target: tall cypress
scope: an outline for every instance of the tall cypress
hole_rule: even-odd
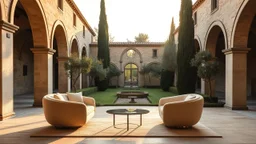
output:
[[[196,68],[195,68],[190,65],[191,61],[195,55],[194,40],[194,23],[192,17],[192,1],[190,0],[181,0],[180,19],[180,24],[178,42],[178,46],[177,61],[178,65],[177,69],[178,73],[177,87],[179,94],[193,93],[195,92],[196,80]]]
[[[105,1],[103,0],[101,0],[101,9],[99,22],[98,29],[98,59],[103,61],[103,68],[105,69],[109,67],[110,63],[109,48],[109,38],[108,27],[107,18],[105,10]]]
[[[174,74],[176,67],[176,49],[174,33],[175,29],[174,18],[172,18],[171,28],[168,40],[166,42],[164,47],[164,51],[162,61],[162,66],[163,68],[161,73],[161,77],[160,84],[161,82],[161,87],[164,91],[168,91],[171,86],[173,85],[174,81]]]

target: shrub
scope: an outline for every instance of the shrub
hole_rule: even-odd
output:
[[[169,91],[170,86],[173,86],[174,80],[174,72],[173,72],[166,70],[162,70],[161,75],[161,79],[160,84],[163,91]]]
[[[83,96],[85,96],[89,95],[98,91],[97,88],[98,87],[88,87],[90,88],[85,88],[78,91],[78,92],[82,92]]]
[[[171,92],[178,95],[178,92],[177,87],[170,87],[169,90]]]

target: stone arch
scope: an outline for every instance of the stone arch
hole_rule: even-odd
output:
[[[256,6],[256,1],[254,0],[244,0],[236,16],[232,30],[231,37],[231,48],[247,48],[248,42],[248,35],[250,31],[251,25],[256,13],[255,4]]]
[[[81,57],[85,56],[88,57],[88,54],[86,46],[85,45],[82,47],[81,56]]]
[[[219,97],[225,97],[225,83],[226,75],[225,77],[226,71],[226,59],[224,54],[222,51],[228,48],[227,46],[227,42],[228,38],[226,36],[226,31],[224,26],[219,20],[218,22],[214,22],[210,27],[207,33],[207,37],[205,44],[205,50],[206,50],[210,51],[213,56],[213,57],[217,57],[220,64],[220,71],[218,75],[216,76],[214,81],[212,81],[212,95],[215,95]],[[209,88],[207,84],[205,88],[205,90],[209,96]]]
[[[70,56],[73,54],[77,54],[75,55],[80,56],[79,49],[79,44],[78,40],[76,36],[74,36],[71,38],[70,45],[70,53],[69,51]],[[80,76],[77,81],[75,86],[76,86],[77,89],[79,89],[82,84],[81,76]],[[72,74],[71,79],[71,83],[70,87],[71,85],[71,90],[75,90],[73,88],[73,84],[75,83],[73,83],[75,80],[75,76],[74,78]]]
[[[208,42],[210,41],[207,41],[212,39],[213,41],[209,43],[214,43],[215,40],[217,40],[219,32],[222,32],[224,36],[225,42],[225,49],[229,48],[228,47],[228,42],[227,44],[228,40],[227,33],[226,29],[224,25],[221,21],[217,20],[213,22],[212,23],[208,29],[208,30],[205,37],[206,38],[204,46],[204,50],[208,49],[207,48],[207,44],[209,44]]]
[[[79,42],[77,37],[75,36],[74,35],[71,39],[70,43],[70,47],[69,54],[75,53],[79,54],[77,55],[80,56],[79,49],[80,49],[79,46]]]
[[[120,70],[117,66],[117,65],[112,62],[110,62],[110,65],[112,65],[116,68]]]
[[[12,24],[14,24],[14,16],[16,8],[18,1],[20,1],[20,2],[24,8],[28,16],[32,31],[34,43],[34,47],[37,48],[49,48],[49,43],[48,30],[47,23],[44,11],[40,2],[41,1],[35,0],[31,1],[25,0],[13,0],[11,4],[11,7],[9,13],[9,22]]]
[[[146,80],[144,77],[144,86],[160,86],[160,79],[156,77],[149,75],[148,74]],[[161,63],[157,61],[152,61],[154,62],[151,62],[145,65],[148,66],[154,65],[154,67],[159,66],[161,67]]]
[[[59,48],[62,48],[60,49],[58,49],[58,56],[61,57],[67,57],[68,55],[68,51],[67,36],[67,32],[65,27],[62,21],[58,20],[54,23],[51,34],[51,48],[53,48],[54,37],[55,39],[56,37],[57,43]]]
[[[56,20],[54,24],[52,29],[51,36],[51,48],[56,50],[56,52],[53,56],[53,90],[57,90],[59,92],[67,92],[68,90],[68,79],[65,72],[64,66],[66,59],[68,55],[68,51],[67,36],[66,29],[63,23],[59,20]]]
[[[82,74],[82,88],[84,88],[88,87],[88,85],[89,83],[87,74]],[[83,57],[87,57],[87,52],[85,44],[82,48],[81,55],[80,57],[83,58]]]
[[[203,50],[201,42],[199,37],[197,36],[196,35],[194,39],[195,43],[196,52],[198,52]],[[199,47],[199,51],[198,50]]]
[[[123,61],[123,56],[128,52],[126,51],[133,50],[139,55],[140,59],[140,63],[143,63],[143,59],[141,54],[139,50],[135,48],[126,48],[122,53],[120,59],[121,64]]]
[[[134,62],[128,62],[124,63],[123,67],[123,71],[126,65],[127,66],[129,64],[135,64],[137,67],[139,71],[140,69],[140,65],[138,63]]]

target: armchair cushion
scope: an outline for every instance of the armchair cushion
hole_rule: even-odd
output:
[[[196,96],[192,95],[188,95],[184,100],[184,101],[188,101],[196,98]]]
[[[68,96],[69,101],[73,101],[77,102],[84,103],[83,101],[83,97],[81,92],[79,93],[67,93],[67,98]]]
[[[54,94],[54,98],[62,101],[68,101],[67,97],[62,95],[58,93],[56,94]]]

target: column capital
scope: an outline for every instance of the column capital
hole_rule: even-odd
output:
[[[14,33],[15,33],[15,30],[16,32],[19,28],[19,27],[10,23],[6,22],[2,20],[0,22],[0,28],[9,32]]]
[[[68,59],[68,57],[57,57],[57,60],[60,61],[67,61]]]
[[[241,53],[246,54],[252,49],[250,48],[229,48],[231,49],[226,49],[221,51],[226,55],[237,53]]]
[[[56,51],[56,50],[49,48],[31,48],[30,50],[35,54],[49,54],[53,55]]]

